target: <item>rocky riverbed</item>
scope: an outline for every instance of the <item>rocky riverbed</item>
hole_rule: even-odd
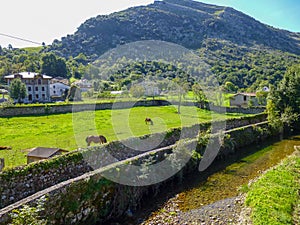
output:
[[[202,207],[198,209],[191,210],[186,212],[182,212],[179,207],[180,203],[178,196],[176,196],[168,201],[164,205],[159,212],[153,213],[147,220],[142,222],[141,225],[207,225],[220,225],[237,224],[242,225],[247,224],[247,225],[251,224],[249,217],[249,209],[244,208],[244,195],[239,196],[225,199]]]

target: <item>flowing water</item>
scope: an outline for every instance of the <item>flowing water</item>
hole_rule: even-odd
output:
[[[283,140],[279,142],[276,142],[268,146],[262,146],[250,147],[252,150],[259,150],[254,153],[241,159],[222,170],[209,176],[207,180],[192,188],[179,194],[180,203],[179,206],[182,211],[186,211],[199,208],[204,205],[207,205],[220,200],[236,196],[238,195],[239,189],[242,185],[247,185],[249,181],[259,176],[262,172],[279,163],[283,159],[294,152],[294,145],[300,145],[300,136],[296,136]]]
[[[206,173],[199,174],[198,173],[185,180],[184,185],[177,190],[173,190],[174,193],[171,194],[166,191],[163,195],[155,199],[149,200],[146,205],[144,204],[142,208],[143,211],[136,213],[135,218],[131,218],[128,223],[123,220],[123,224],[140,224],[142,220],[146,224],[153,224],[150,222],[157,218],[162,217],[165,212],[163,208],[168,204],[172,205],[168,199],[173,197],[176,202],[176,207],[182,212],[187,212],[202,208],[202,207],[224,199],[229,199],[238,195],[240,186],[241,187],[248,184],[248,182],[261,175],[262,172],[273,166],[277,165],[280,161],[293,153],[295,145],[300,145],[300,135],[288,138],[281,141],[266,141],[262,144],[254,146],[250,146],[241,150],[240,153],[233,157],[228,158],[223,161],[216,161]]]

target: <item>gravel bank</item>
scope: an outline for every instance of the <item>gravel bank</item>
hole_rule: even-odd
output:
[[[155,214],[151,215],[148,219],[140,224],[143,225],[207,225],[220,225],[237,224],[242,225],[247,224],[247,225],[251,224],[249,217],[249,209],[243,208],[244,202],[244,196],[237,196],[239,197],[230,198],[219,201],[209,205],[204,206],[196,210],[192,210],[187,212],[181,212],[178,205],[179,202],[176,197],[168,201],[160,211]]]

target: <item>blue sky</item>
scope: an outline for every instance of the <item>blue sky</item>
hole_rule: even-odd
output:
[[[264,23],[275,27],[292,31],[296,32],[300,32],[300,0],[201,0],[201,2],[212,4],[232,7],[247,14]]]
[[[72,0],[68,0],[5,0],[0,0],[0,6],[1,10],[0,17],[0,34],[6,34],[26,39],[40,43],[44,42],[50,45],[54,39],[59,39],[64,36],[74,33],[81,23],[90,18],[102,14],[107,14],[125,9],[132,6],[149,4],[155,0]],[[207,3],[230,6],[251,16],[262,22],[276,27],[293,31],[300,32],[300,4],[299,0],[202,0],[202,2]],[[9,43],[14,47],[37,46],[28,42],[19,41],[9,38],[0,35],[0,45],[5,48]]]

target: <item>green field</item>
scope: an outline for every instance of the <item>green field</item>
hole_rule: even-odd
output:
[[[177,114],[177,107],[173,106],[166,106],[164,107],[138,107],[130,109],[114,110],[104,110],[74,113],[61,114],[45,116],[27,116],[4,118],[0,118],[0,124],[1,128],[0,135],[0,146],[11,146],[12,150],[6,150],[0,151],[0,158],[5,158],[6,167],[11,167],[24,164],[26,163],[26,154],[30,148],[37,147],[57,147],[68,150],[73,150],[82,147],[86,147],[85,138],[89,135],[103,134],[110,141],[136,136],[165,131],[170,128],[187,126],[201,122],[225,118],[226,117],[238,117],[242,114],[231,114],[223,115],[204,110],[199,109],[195,107],[181,107],[181,114]],[[144,121],[145,117],[150,117],[154,122],[154,126],[146,125]]]

